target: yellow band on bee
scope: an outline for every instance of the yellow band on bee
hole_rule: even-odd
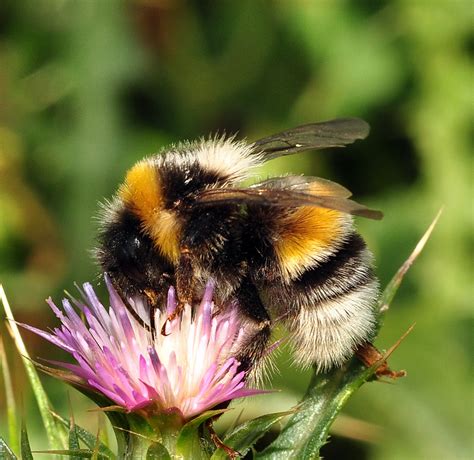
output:
[[[138,163],[129,170],[126,176],[124,184],[119,188],[119,196],[131,209],[139,218],[153,240],[157,249],[166,257],[171,261],[176,262],[179,258],[179,239],[181,231],[180,224],[174,213],[164,209],[164,199],[161,184],[160,176],[154,164],[150,160],[145,160]]]
[[[336,245],[347,230],[346,221],[349,217],[340,212],[323,208],[305,206],[296,209],[280,220],[278,231],[279,237],[275,243],[276,253],[283,273],[288,279],[293,279],[318,262],[321,262],[337,249]]]

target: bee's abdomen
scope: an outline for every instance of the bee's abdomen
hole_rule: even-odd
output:
[[[280,316],[292,333],[292,341],[295,351],[295,358],[298,364],[305,366],[316,364],[319,369],[326,369],[342,363],[352,355],[358,345],[371,338],[375,325],[375,305],[378,294],[378,282],[372,270],[372,257],[363,240],[357,233],[351,232],[337,251],[324,262],[308,269],[296,279],[288,282],[267,284],[263,289],[267,306],[275,311],[275,316]]]
[[[348,235],[342,246],[325,262],[306,270],[300,277],[293,281],[294,288],[300,295],[318,303],[328,300],[334,300],[362,287],[371,283],[374,279],[374,275],[372,265],[372,256],[361,236],[354,232]]]

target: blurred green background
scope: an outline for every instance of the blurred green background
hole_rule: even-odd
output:
[[[472,458],[472,290],[470,286],[472,227],[472,90],[473,8],[470,0],[412,0],[228,1],[140,0],[124,3],[117,1],[4,1],[0,2],[0,281],[5,286],[18,320],[45,328],[56,324],[42,299],[50,295],[59,300],[63,289],[73,290],[73,281],[97,280],[97,270],[88,251],[95,245],[97,202],[112,195],[127,168],[137,160],[171,142],[226,130],[253,139],[299,124],[343,116],[360,116],[372,125],[371,137],[344,150],[302,154],[270,162],[260,174],[303,173],[331,178],[350,188],[358,200],[385,211],[384,221],[358,221],[359,228],[377,257],[377,271],[384,285],[407,256],[440,207],[445,205],[444,214],[427,248],[408,275],[376,344],[386,349],[415,321],[417,327],[390,359],[393,369],[406,369],[409,376],[393,385],[374,383],[363,386],[334,427],[333,441],[324,452],[325,458],[382,459],[447,459]],[[290,368],[287,353],[278,357],[280,372],[271,383],[284,392],[252,401],[250,412],[286,409],[302,395],[310,374]],[[46,448],[44,435],[26,377],[2,323],[0,331],[6,346],[18,401],[24,408],[34,449]],[[69,392],[78,422],[96,431],[97,416],[84,411],[94,406],[63,385],[45,377],[44,382],[54,404],[67,417]],[[24,334],[31,355],[58,359],[58,352],[31,334]],[[0,382],[0,435],[6,436],[4,393]]]

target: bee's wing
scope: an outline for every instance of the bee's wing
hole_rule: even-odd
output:
[[[249,189],[257,189],[261,188],[266,189],[289,190],[305,193],[317,196],[329,196],[345,198],[349,198],[352,194],[349,190],[341,185],[326,179],[312,176],[301,176],[288,176],[271,178],[262,182],[250,186]]]
[[[367,137],[371,127],[363,120],[356,118],[346,118],[344,119],[337,119],[324,122],[307,124],[287,130],[259,140],[253,143],[253,150],[257,153],[263,153],[263,160],[267,161],[280,156],[292,154],[303,151],[336,147],[341,147],[350,144],[359,139],[363,139]]]
[[[290,176],[286,177],[270,179],[266,181],[248,188],[241,188],[209,189],[202,193],[199,199],[200,204],[209,205],[227,203],[257,203],[264,206],[290,207],[313,206],[336,210],[350,214],[373,219],[381,219],[383,215],[380,211],[372,210],[348,198],[351,194],[347,189],[335,183],[318,178],[299,176]]]

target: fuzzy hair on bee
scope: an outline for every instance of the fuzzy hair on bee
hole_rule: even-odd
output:
[[[353,215],[380,220],[381,214],[350,199],[351,193],[343,186],[322,178],[291,175],[269,179],[244,188],[239,184],[251,176],[255,168],[271,159],[304,151],[345,146],[368,136],[369,126],[361,119],[349,118],[304,125],[250,143],[223,136],[178,144],[140,161],[129,170],[115,197],[105,204],[96,256],[103,270],[108,273],[117,290],[124,296],[144,295],[148,298],[151,310],[162,307],[168,287],[175,286],[181,307],[200,297],[207,281],[214,279],[216,303],[224,308],[229,302],[238,301],[239,310],[253,330],[239,352],[238,358],[243,369],[253,369],[262,357],[275,322],[282,321],[289,330],[297,364],[304,366],[314,365],[321,371],[340,365],[351,356],[359,345],[371,339],[375,326],[375,305],[378,294],[378,283],[372,268],[372,256],[354,226]],[[155,329],[151,319],[145,326]],[[170,317],[179,313],[180,306]]]

